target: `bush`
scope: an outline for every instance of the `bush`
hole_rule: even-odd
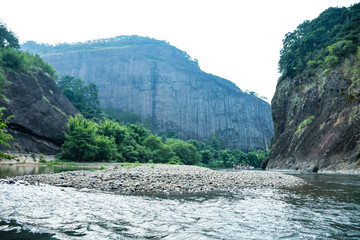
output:
[[[179,157],[181,162],[187,165],[191,165],[198,164],[200,163],[201,157],[194,146],[193,145],[180,140],[174,139],[167,139],[166,144],[170,146],[171,150]]]
[[[114,158],[116,150],[116,146],[112,138],[98,134],[99,125],[96,123],[85,119],[82,115],[79,114],[74,117],[69,117],[68,127],[69,133],[65,135],[66,139],[63,145],[63,150],[60,157],[65,159],[79,161],[89,161],[87,162],[102,160],[110,160]]]
[[[49,76],[55,79],[57,78],[57,74],[53,67],[48,63],[43,60],[39,55],[33,55],[29,53],[19,50],[11,48],[0,48],[0,63],[3,68],[13,71],[27,74],[33,70],[41,70]]]
[[[338,57],[334,56],[327,56],[325,59],[325,64],[328,68],[332,68],[336,66],[339,62],[339,61]]]
[[[306,119],[302,122],[299,125],[295,133],[298,136],[300,136],[305,130],[312,122],[315,118],[315,116],[310,116],[310,117]]]
[[[39,156],[39,162],[44,163],[46,162],[44,155],[44,154],[41,153]]]
[[[351,54],[357,53],[356,52],[357,48],[355,44],[351,41],[347,40],[341,40],[327,47],[327,50],[331,56],[335,56],[338,58],[343,58]]]
[[[9,134],[5,132],[5,130],[7,127],[7,125],[11,118],[15,117],[14,116],[10,116],[7,118],[3,120],[2,118],[3,116],[3,110],[6,109],[2,107],[1,109],[0,107],[0,145],[5,145],[9,147],[11,146],[7,143],[9,140],[13,140],[13,137]],[[1,150],[0,152],[1,154]]]

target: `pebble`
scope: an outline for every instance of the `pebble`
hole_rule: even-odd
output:
[[[58,173],[18,176],[10,179],[0,180],[0,183],[32,185],[46,184],[63,187],[71,187],[79,189],[93,189],[115,191],[122,193],[147,193],[166,194],[175,193],[177,194],[186,193],[232,192],[246,188],[273,187],[277,188],[298,186],[305,184],[305,181],[297,177],[280,173],[271,172],[243,171],[218,171],[203,167],[183,165],[142,165],[142,166],[130,168],[126,167],[116,166],[105,170],[91,171],[84,170]]]

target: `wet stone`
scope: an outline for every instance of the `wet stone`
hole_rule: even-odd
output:
[[[93,189],[113,191],[119,191],[123,193],[148,193],[153,192],[166,194],[173,193],[186,192],[195,193],[240,191],[242,188],[249,187],[253,188],[265,186],[274,187],[290,187],[304,184],[304,181],[296,177],[279,173],[263,172],[255,172],[235,171],[221,172],[202,167],[195,166],[159,165],[144,165],[134,168],[127,168],[118,166],[104,170],[92,172],[83,170],[79,171],[25,176],[19,176],[13,179],[4,180],[0,180],[0,183],[4,183],[13,184],[17,181],[22,184],[46,184],[64,187],[73,187],[79,189]]]

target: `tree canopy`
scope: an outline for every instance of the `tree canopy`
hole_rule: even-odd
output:
[[[71,76],[63,76],[58,80],[58,84],[60,88],[64,94],[83,115],[85,118],[92,119],[97,118],[101,118],[103,113],[100,107],[100,103],[98,99],[98,88],[94,83],[86,84],[82,79]]]
[[[0,22],[0,47],[4,47],[17,48],[15,49],[20,48],[19,42],[18,39],[13,32],[9,31],[4,23]]]
[[[234,164],[245,164],[260,167],[261,162],[268,155],[268,151],[257,151],[246,153],[239,150],[224,149],[222,144],[216,134],[212,134],[208,141],[202,142],[195,140],[184,141],[179,139],[177,133],[173,131],[168,132],[167,137],[163,134],[155,135],[142,124],[124,123],[124,119],[130,118],[140,122],[141,117],[128,113],[124,114],[108,108],[105,115],[100,108],[98,100],[97,89],[95,85],[90,87],[81,79],[69,76],[64,76],[57,82],[65,95],[72,101],[74,105],[82,114],[74,117],[70,117],[68,124],[68,133],[65,134],[66,140],[63,146],[62,152],[57,156],[63,159],[77,161],[106,161],[166,163],[175,164],[202,165],[216,167],[230,167]]]
[[[321,66],[332,67],[338,63],[345,57],[350,54],[356,53],[357,48],[360,44],[360,4],[358,3],[348,8],[344,7],[340,8],[330,8],[321,13],[318,17],[311,21],[305,21],[297,27],[296,31],[287,33],[283,41],[283,47],[280,52],[279,69],[283,77],[291,77],[309,67],[314,67]]]
[[[7,29],[6,25],[0,22],[0,91],[4,85],[6,81],[5,77],[4,70],[8,70],[21,73],[30,74],[34,71],[43,70],[45,74],[49,75],[51,77],[56,78],[57,76],[56,72],[51,65],[43,60],[40,56],[36,54],[32,54],[19,50],[20,47],[19,42],[15,34]]]
[[[23,44],[22,44],[21,48],[26,51],[28,51],[42,55],[47,55],[63,53],[75,51],[85,51],[102,49],[111,48],[117,48],[129,46],[148,45],[168,45],[168,42],[162,41],[147,37],[143,37],[135,35],[130,35],[128,36],[118,36],[113,38],[90,40],[85,42],[73,43],[64,43],[58,44],[54,46],[49,44],[38,44],[33,41],[29,41]]]
[[[261,162],[268,156],[268,151],[256,151],[245,153],[240,150],[223,149],[217,144],[213,145],[214,142],[220,142],[214,134],[207,143],[194,140],[185,141],[175,138],[160,137],[153,134],[142,126],[131,124],[126,125],[109,119],[104,119],[98,123],[87,119],[80,114],[74,117],[70,117],[68,124],[68,130],[62,152],[57,156],[63,159],[77,161],[107,161],[164,163],[177,164],[200,165],[215,167],[230,167],[234,164],[252,165],[256,167],[260,167]]]

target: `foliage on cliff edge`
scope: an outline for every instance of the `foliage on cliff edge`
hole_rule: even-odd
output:
[[[348,8],[344,7],[340,8],[330,8],[321,13],[318,17],[311,21],[305,21],[297,27],[296,31],[287,33],[283,41],[283,47],[280,52],[281,56],[279,62],[279,69],[282,74],[280,80],[286,77],[292,77],[306,69],[321,67],[332,68],[343,61],[348,55],[355,54],[360,44],[360,2]]]

